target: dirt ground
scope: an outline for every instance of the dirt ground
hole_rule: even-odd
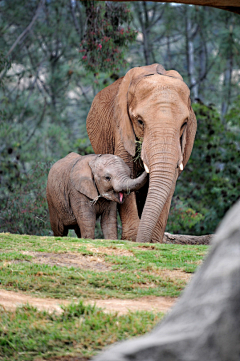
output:
[[[125,314],[131,311],[135,312],[140,310],[158,312],[167,312],[171,308],[175,301],[175,299],[162,297],[156,297],[150,296],[148,297],[144,297],[140,299],[119,299],[97,300],[85,300],[86,304],[96,305],[96,306],[104,309],[104,312],[115,312],[117,311],[119,315]],[[8,291],[0,289],[0,307],[2,306],[4,309],[14,311],[17,307],[28,303],[29,304],[41,310],[45,310],[49,312],[54,312],[61,313],[62,309],[59,305],[67,305],[71,302],[68,300],[64,300],[44,298],[37,298],[18,292]]]
[[[42,264],[55,265],[69,267],[75,267],[85,269],[98,270],[96,271],[105,272],[111,270],[112,266],[111,264],[105,262],[102,256],[104,253],[111,254],[122,251],[103,247],[93,250],[99,254],[97,256],[81,255],[74,253],[55,253],[33,252],[22,252],[23,254],[27,254],[33,256],[32,262]],[[145,311],[162,312],[166,313],[176,301],[176,298],[147,296],[139,299],[118,299],[96,300],[86,300],[85,302],[92,305],[94,304],[98,307],[103,308],[105,312],[118,312],[119,315],[125,314],[130,311],[136,312],[141,310]],[[54,312],[61,313],[62,309],[59,305],[67,305],[71,302],[69,300],[59,299],[39,298],[30,296],[20,292],[7,291],[0,288],[0,306],[7,310],[14,310],[19,306],[27,303],[36,307],[40,310],[45,310],[49,312]],[[187,281],[191,278],[191,275],[180,270],[169,270],[159,269],[150,273],[155,272],[163,278],[180,279]],[[130,257],[133,255],[131,252],[124,250],[125,255]],[[74,302],[78,302],[75,298]]]

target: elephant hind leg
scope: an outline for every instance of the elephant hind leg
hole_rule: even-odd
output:
[[[56,215],[52,216],[50,213],[50,222],[51,226],[54,236],[66,237],[68,234],[68,228],[64,226],[64,225],[61,220],[60,221]]]
[[[55,236],[66,237],[68,234],[68,228],[63,225],[62,223],[58,223],[57,227],[54,227],[53,231],[54,235]]]

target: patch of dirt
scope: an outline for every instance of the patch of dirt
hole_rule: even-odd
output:
[[[104,308],[104,312],[118,312],[119,315],[127,314],[130,310],[131,312],[142,311],[162,312],[164,313],[168,311],[173,305],[176,301],[176,299],[168,297],[163,297],[148,296],[138,299],[111,299],[103,300],[89,301],[90,304],[94,304],[98,307]]]
[[[162,269],[158,269],[155,271],[151,272],[152,274],[157,275],[165,279],[169,279],[174,280],[179,279],[188,282],[191,278],[194,275],[191,273],[186,273],[186,272],[179,269],[175,270]]]
[[[121,249],[120,247],[97,247],[99,248],[92,247],[88,245],[87,248],[90,251],[94,253],[105,254],[110,255],[114,255],[119,256],[117,255],[124,256],[134,256],[133,252],[130,251],[125,249]]]
[[[152,288],[156,287],[155,283],[151,282],[147,283],[137,283],[132,285],[133,290],[135,288],[140,288],[144,289],[148,288]]]
[[[86,255],[84,256],[79,253],[54,253],[36,252],[22,251],[21,254],[29,255],[35,257],[30,261],[39,264],[47,264],[52,266],[55,265],[60,266],[64,266],[69,268],[72,267],[76,267],[80,268],[84,270],[107,271],[111,270],[111,265],[107,264],[103,259],[99,257]]]
[[[38,310],[52,312],[56,311],[58,314],[62,313],[62,309],[59,305],[68,305],[70,302],[67,300],[58,300],[46,298],[38,298],[27,295],[23,293],[18,292],[8,291],[0,289],[0,304],[4,309],[9,310],[14,310],[18,307],[24,304],[29,304],[37,308]]]
[[[150,250],[154,250],[157,248],[153,245],[143,245],[141,246],[137,246],[138,249],[142,249],[142,250],[146,251],[146,249]]]
[[[203,262],[203,260],[200,260],[196,261],[187,261],[186,263],[190,264],[194,264],[201,265]]]
[[[89,300],[83,301],[87,304],[96,305],[96,306],[104,309],[104,312],[110,313],[114,312],[118,312],[119,315],[127,314],[129,311],[134,312],[139,311],[166,312],[171,308],[174,303],[175,303],[176,299],[167,297],[146,296],[139,299],[118,299],[96,300]],[[18,307],[27,303],[35,307],[40,310],[45,310],[49,312],[55,312],[59,313],[63,312],[60,305],[66,305],[70,304],[70,300],[64,300],[44,298],[39,298],[33,297],[19,292],[7,291],[0,288],[0,304],[4,309],[14,311]],[[74,302],[78,302],[75,299]]]

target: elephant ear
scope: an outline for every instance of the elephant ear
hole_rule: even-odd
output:
[[[98,197],[98,192],[96,186],[95,186],[91,168],[90,167],[87,160],[79,160],[74,166],[71,171],[70,178],[72,184],[75,189],[79,192],[83,194],[92,200]]]
[[[187,126],[185,130],[184,130],[182,142],[183,156],[183,166],[185,167],[190,157],[192,150],[194,142],[196,132],[197,128],[197,122],[195,114],[191,106],[191,101],[189,97],[189,105],[188,103],[189,109],[189,113],[190,111],[189,117],[187,121]]]
[[[156,69],[159,64],[152,64],[152,65],[140,67],[136,67],[129,70],[123,78],[118,90],[118,92],[115,101],[114,114],[120,134],[124,147],[130,155],[135,156],[135,136],[130,117],[128,111],[128,92],[132,81],[139,77],[144,77],[144,76],[152,73],[156,73]]]
[[[130,84],[138,68],[133,68],[128,71],[124,77],[119,87],[115,102],[114,116],[117,121],[117,124],[124,147],[130,155],[135,156],[135,136],[132,125],[129,115],[128,110],[128,92]]]

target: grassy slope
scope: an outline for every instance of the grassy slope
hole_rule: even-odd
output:
[[[130,242],[102,240],[86,240],[71,238],[41,237],[1,233],[0,238],[0,287],[7,290],[23,291],[36,296],[70,299],[74,298],[79,300],[79,304],[66,307],[62,315],[50,315],[45,312],[40,312],[30,307],[24,307],[12,313],[0,309],[0,360],[33,360],[39,355],[37,360],[49,359],[52,355],[77,354],[91,356],[105,346],[119,340],[142,334],[150,330],[162,316],[146,312],[132,313],[126,316],[106,315],[100,310],[93,307],[83,305],[81,299],[86,298],[136,298],[148,295],[177,297],[185,285],[185,281],[162,276],[161,269],[175,270],[179,269],[188,272],[194,272],[207,250],[207,246],[188,246],[153,244],[141,244]],[[99,257],[108,270],[88,269],[84,270],[77,267],[61,267],[57,265],[37,264],[33,262],[33,255],[20,253],[24,251],[60,254],[71,253],[90,261]]]

